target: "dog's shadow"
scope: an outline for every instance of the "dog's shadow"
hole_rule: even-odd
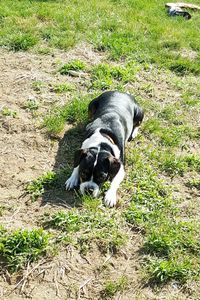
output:
[[[72,128],[67,131],[63,137],[59,142],[58,150],[56,155],[55,162],[53,169],[54,174],[52,179],[50,179],[44,187],[44,192],[42,198],[42,205],[51,204],[49,205],[56,206],[68,207],[70,208],[76,206],[80,204],[80,197],[78,197],[78,193],[74,191],[65,191],[65,184],[66,180],[70,175],[73,168],[73,164],[74,152],[79,148],[84,137],[84,125],[79,125]]]

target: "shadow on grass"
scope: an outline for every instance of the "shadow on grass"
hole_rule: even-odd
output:
[[[84,138],[84,125],[79,125],[68,130],[63,137],[59,142],[58,152],[57,153],[53,170],[54,175],[52,179],[44,185],[44,192],[42,196],[42,206],[47,204],[54,205],[69,208],[80,205],[80,200],[77,193],[75,191],[71,191],[67,192],[65,189],[65,183],[67,179],[70,175],[72,171],[73,167],[73,163],[74,153],[80,146]]]

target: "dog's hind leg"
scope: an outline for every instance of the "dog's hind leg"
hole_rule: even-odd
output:
[[[140,126],[144,117],[144,113],[142,109],[137,105],[134,110],[134,111],[133,128],[130,136],[128,140],[129,141],[130,141],[136,137],[138,133],[139,126]]]
[[[96,98],[90,102],[88,108],[88,116],[90,121],[92,121],[94,118],[94,116],[99,105],[99,100],[100,99]]]

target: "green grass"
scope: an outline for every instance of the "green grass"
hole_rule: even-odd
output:
[[[18,271],[20,269],[27,266],[27,264],[38,260],[41,256],[45,255],[49,245],[49,235],[43,229],[23,230],[16,230],[12,232],[9,232],[5,229],[1,228],[0,231],[1,234],[0,239],[0,255],[3,262],[4,267],[8,268],[12,272]]]
[[[138,68],[137,66],[133,64],[126,67],[117,66],[113,66],[108,64],[100,64],[95,66],[92,70],[91,75],[91,88],[104,90],[112,87],[112,86],[115,82],[120,82],[123,84],[130,82],[134,79],[134,74],[137,72]]]
[[[26,191],[30,196],[32,200],[33,201],[37,200],[38,197],[42,196],[45,192],[45,190],[54,189],[58,189],[63,188],[66,178],[69,174],[69,170],[65,169],[61,169],[56,173],[52,171],[49,171],[40,176],[36,179],[27,184],[26,189]]]
[[[63,65],[59,70],[60,74],[64,75],[69,74],[70,74],[70,71],[81,71],[86,69],[86,65],[80,60],[73,60],[68,63]]]
[[[61,211],[47,217],[45,223],[44,223],[47,228],[51,227],[62,232],[62,240],[65,241],[70,239],[76,247],[78,247],[81,253],[86,253],[92,246],[95,242],[97,244],[100,251],[104,253],[110,252],[113,253],[117,252],[125,243],[127,239],[127,236],[125,232],[123,232],[123,227],[121,228],[123,220],[117,212],[105,209],[101,209],[99,201],[94,200],[89,197],[85,196],[86,203],[82,206],[86,208],[81,210],[75,209],[68,211]]]
[[[10,50],[17,51],[25,51],[37,44],[38,38],[30,33],[21,33],[21,32],[16,35],[12,35],[11,34],[10,39],[8,42],[8,46]]]
[[[34,91],[39,92],[41,92],[43,87],[45,86],[45,83],[41,81],[37,80],[38,81],[33,81],[32,83],[32,87]]]
[[[121,293],[123,293],[128,287],[128,280],[126,276],[123,276],[114,281],[108,281],[105,283],[105,287],[101,292],[101,296],[102,294],[103,298],[112,297],[116,294],[120,292]]]
[[[145,110],[145,117],[140,135],[126,149],[126,178],[121,185],[119,194],[120,206],[116,209],[105,208],[102,204],[102,193],[99,200],[86,196],[82,197],[75,192],[77,208],[52,213],[45,216],[45,221],[39,223],[49,232],[55,232],[56,236],[55,242],[61,250],[68,245],[75,247],[82,256],[99,249],[102,254],[118,254],[112,257],[114,269],[122,253],[135,254],[135,248],[130,250],[126,249],[127,243],[132,243],[138,234],[142,238],[136,255],[140,262],[140,273],[144,274],[143,281],[147,284],[154,283],[161,288],[164,283],[175,282],[183,285],[189,281],[199,280],[200,251],[199,236],[199,223],[197,217],[189,207],[183,209],[181,205],[187,195],[192,193],[196,196],[199,186],[200,158],[198,154],[190,154],[193,147],[197,149],[199,136],[198,120],[200,91],[198,86],[199,62],[199,33],[200,21],[197,13],[192,12],[193,18],[187,22],[182,18],[171,18],[166,14],[164,1],[131,1],[127,0],[86,2],[82,0],[78,3],[65,1],[32,1],[24,0],[20,1],[2,0],[0,6],[0,20],[1,24],[0,45],[14,51],[29,50],[45,55],[53,54],[56,48],[67,50],[83,41],[92,45],[98,56],[103,51],[101,63],[93,64],[83,62],[80,58],[84,52],[82,48],[78,59],[63,61],[56,64],[55,71],[62,82],[51,84],[40,81],[32,81],[32,90],[41,96],[43,91],[53,92],[52,96],[61,101],[67,95],[71,99],[63,105],[49,106],[42,125],[52,134],[63,133],[66,123],[74,125],[73,131],[69,133],[70,147],[75,146],[70,143],[80,137],[79,129],[88,122],[87,111],[88,103],[105,89],[116,89],[138,95],[136,98]],[[25,268],[28,263],[35,261],[45,254],[48,247],[48,238],[45,238],[46,231],[24,230],[9,232],[1,228],[0,249],[1,260],[12,271]],[[45,173],[28,184],[26,190],[33,201],[44,195],[45,191],[64,190],[64,182],[70,173],[68,168]],[[103,280],[101,297],[112,298],[129,288],[129,274],[114,280]],[[76,85],[67,82],[72,71],[84,72],[85,76],[76,81]],[[25,103],[25,108],[32,111],[41,109],[37,102],[30,100]],[[180,183],[179,200],[173,182],[174,175]],[[71,149],[66,157],[67,163],[71,164]],[[2,115],[15,117],[10,109]],[[110,183],[105,183],[104,192]]]
[[[88,118],[87,115],[88,105],[91,100],[91,95],[87,96],[82,96],[74,97],[74,99],[65,105],[60,107],[58,107],[52,110],[49,115],[45,118],[44,123],[44,125],[50,133],[56,134],[62,131],[66,122],[80,124],[85,124]]]
[[[149,280],[157,284],[165,283],[173,279],[181,282],[185,282],[192,278],[197,278],[199,275],[199,267],[200,263],[199,258],[200,247],[199,238],[199,223],[193,220],[181,221],[181,212],[172,196],[172,190],[163,180],[159,179],[160,168],[159,163],[164,160],[162,154],[154,150],[157,154],[156,159],[152,153],[149,147],[141,138],[139,147],[128,150],[128,164],[135,166],[129,170],[129,180],[123,184],[128,190],[131,195],[131,202],[128,207],[124,212],[124,216],[127,222],[136,230],[143,232],[144,236],[143,250],[144,258],[146,257],[146,261],[144,264],[144,269]],[[168,169],[169,175],[181,175],[190,170],[197,171],[198,167],[198,158],[194,155],[189,155],[182,158],[183,166],[181,163],[172,165],[168,165]],[[166,152],[166,158],[170,162],[172,157]],[[162,172],[167,172],[165,167]]]
[[[104,0],[100,2],[91,1],[87,3],[81,0],[77,8],[76,3],[64,1],[34,1],[30,4],[28,0],[19,1],[3,0],[0,7],[1,15],[1,26],[0,45],[5,46],[9,49],[16,51],[29,49],[35,46],[38,48],[45,43],[47,49],[51,47],[55,47],[63,49],[67,49],[82,41],[87,41],[100,51],[107,51],[112,59],[127,58],[142,63],[154,63],[162,67],[167,68],[180,75],[184,75],[188,73],[199,74],[200,70],[199,65],[199,34],[198,30],[200,23],[197,13],[193,12],[193,18],[187,22],[182,17],[172,18],[167,15],[164,1],[159,1],[155,0],[147,3],[146,1],[131,1],[127,0],[119,1],[109,1]],[[183,54],[192,51],[195,53],[194,58]],[[113,15],[109,16],[111,10]],[[198,5],[198,0],[195,1]]]
[[[200,190],[200,179],[190,179],[186,184],[188,187],[192,188],[196,188],[196,189]]]
[[[7,107],[4,107],[0,112],[3,116],[9,116],[15,118],[17,117],[17,112]]]
[[[188,279],[193,278],[198,278],[199,274],[199,263],[196,259],[192,259],[191,256],[187,256],[183,258],[182,253],[176,253],[171,260],[163,259],[156,259],[152,261],[151,262],[149,266],[150,276],[151,276],[150,280],[154,282],[154,283],[161,284],[174,280],[183,283],[185,283]]]
[[[148,236],[144,244],[145,250],[150,253],[167,257],[174,253],[174,251],[180,250],[198,255],[200,251],[200,243],[198,239],[198,233],[199,231],[198,224],[190,222],[167,220],[165,220],[169,222],[163,222],[163,219],[158,219],[156,223],[150,228]]]
[[[153,139],[157,139],[160,145],[165,146],[174,146],[172,147],[178,146],[183,142],[184,138],[186,138],[192,134],[194,130],[188,126],[184,124],[183,125],[184,121],[182,121],[178,118],[172,115],[176,112],[172,113],[173,109],[171,107],[165,109],[158,114],[158,118],[153,118],[146,121],[143,128],[145,134],[149,136]],[[170,123],[170,119],[174,120]],[[167,118],[167,121],[163,121],[166,120]]]
[[[162,156],[162,160],[160,162],[159,166],[161,170],[165,172],[170,176],[179,175],[183,176],[187,171],[193,171],[200,172],[200,157],[198,154],[194,155],[180,156],[178,156],[173,153],[174,154],[168,154],[167,152]]]
[[[56,93],[59,94],[67,92],[70,92],[75,90],[75,86],[71,84],[65,83],[61,84],[56,84],[52,86],[51,87],[51,91]]]
[[[38,110],[39,106],[39,103],[34,99],[28,99],[24,104],[23,108],[29,110],[29,111],[33,111]]]

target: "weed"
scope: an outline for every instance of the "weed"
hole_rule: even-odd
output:
[[[199,100],[197,98],[191,97],[183,97],[183,99],[182,103],[187,106],[193,106],[191,107],[196,106],[199,104]]]
[[[153,137],[158,139],[160,145],[165,146],[175,147],[179,145],[182,141],[184,136],[186,136],[190,134],[190,129],[186,126],[182,124],[182,121],[176,117],[173,121],[174,124],[170,124],[170,125],[162,123],[159,119],[151,119],[146,122],[143,127],[144,132],[145,132],[152,135]],[[160,117],[170,119],[174,117],[171,115],[169,109],[168,111],[164,110],[163,112],[159,114]]]
[[[198,75],[200,72],[200,67],[195,65],[195,62],[192,62],[191,60],[183,58],[179,58],[174,61],[170,61],[167,65],[167,66],[170,70],[174,72],[178,75],[180,76],[189,74],[190,73],[194,73],[192,74]]]
[[[64,126],[67,121],[71,123],[80,123],[84,124],[87,120],[87,115],[88,105],[91,99],[90,98],[82,97],[76,97],[69,103],[61,107],[57,107],[50,115],[45,118],[44,122],[44,126],[46,126],[49,132],[52,133],[58,133],[63,130]]]
[[[30,263],[37,260],[40,256],[45,255],[48,247],[49,241],[49,235],[41,229],[34,229],[30,231],[26,230],[19,230],[11,232],[11,233],[6,230],[1,229],[0,244],[0,254],[2,259],[7,268],[12,272],[16,271]]]
[[[28,99],[24,104],[23,108],[28,110],[31,111],[37,110],[39,107],[39,103],[34,99]]]
[[[198,234],[198,226],[191,222],[175,222],[167,220],[165,221],[158,218],[156,224],[149,228],[149,233],[144,245],[145,250],[151,254],[169,256],[176,250],[179,249],[184,251],[198,254],[200,251],[200,244],[197,238]]]
[[[41,81],[33,81],[32,83],[32,87],[34,91],[41,92],[42,88],[46,85]]]
[[[122,276],[115,281],[108,281],[105,283],[105,287],[102,291],[101,293],[103,297],[111,297],[115,295],[115,294],[119,292],[121,293],[125,291],[127,289],[128,285],[128,278],[126,276]]]
[[[182,260],[178,257],[174,256],[171,260],[163,259],[158,260],[158,259],[152,261],[149,267],[150,272],[151,280],[159,284],[161,283],[165,283],[170,280],[177,280],[183,283],[187,281],[189,278],[193,277],[193,278],[198,276],[199,272],[198,265],[195,265],[196,263],[195,259],[192,260],[190,257],[186,257]],[[182,257],[180,254],[179,252],[180,257]]]
[[[6,107],[5,107],[1,110],[1,114],[4,116],[9,116],[15,118],[16,118],[17,114],[17,112]]]
[[[188,155],[183,157],[183,159],[186,163],[189,169],[190,170],[197,171],[195,172],[200,172],[200,155],[198,154],[194,154],[192,155]]]
[[[188,170],[187,165],[187,163],[179,156],[174,155],[176,154],[170,154],[166,153],[166,156],[164,156],[162,161],[159,166],[161,170],[165,172],[169,175],[172,176],[179,175],[183,176],[184,173]]]
[[[27,184],[26,189],[26,190],[30,195],[32,200],[34,201],[39,197],[44,194],[45,190],[48,189],[59,189],[63,187],[67,176],[69,176],[69,170],[67,169],[61,169],[56,172],[56,173],[52,171],[48,171],[48,172],[38,177],[38,178]]]
[[[134,73],[137,69],[136,66],[134,71],[134,66],[129,65],[128,67],[114,66],[113,66],[106,64],[100,64],[95,66],[92,70],[91,74],[92,88],[97,89],[102,89],[104,90],[111,87],[115,80],[119,81],[123,83],[126,83],[134,79]]]
[[[200,179],[192,179],[190,180],[185,184],[189,187],[192,188],[193,188],[193,187],[199,190],[200,190]]]
[[[0,44],[9,47],[14,50],[26,50],[35,45],[41,47],[44,40],[48,47],[57,47],[63,49],[67,49],[82,41],[89,41],[94,47],[100,51],[107,51],[112,59],[128,58],[144,64],[150,64],[154,63],[162,67],[167,68],[181,75],[191,72],[194,74],[199,74],[199,60],[198,55],[193,59],[182,57],[182,49],[198,53],[199,49],[199,19],[194,17],[194,21],[189,24],[180,19],[170,19],[162,8],[162,3],[153,2],[150,7],[147,2],[138,0],[133,2],[117,1],[117,4],[112,1],[109,2],[104,0],[98,3],[90,2],[80,2],[78,9],[76,4],[72,2],[67,6],[68,15],[66,12],[66,6],[64,2],[53,1],[41,3],[36,2],[30,7],[27,0],[19,3],[8,0],[3,0],[1,4],[1,20],[2,30]],[[109,13],[111,10],[116,17],[114,20]]]
[[[92,88],[106,90],[104,89],[110,88],[111,84],[112,86],[113,81],[110,70],[110,67],[107,65],[103,64],[97,66],[92,70],[92,74],[91,78],[92,82]]]
[[[12,36],[8,44],[10,50],[17,51],[25,51],[34,46],[37,42],[38,41],[36,37],[31,34],[20,33],[17,34]]]
[[[95,212],[93,209],[89,211],[83,210],[81,214],[76,208],[68,212],[61,211],[56,213],[49,218],[45,222],[45,226],[54,228],[58,230],[61,230],[64,235],[72,236],[75,244],[79,247],[81,251],[85,252],[86,250],[90,248],[91,244],[96,241],[96,242],[99,247],[100,251],[105,252],[109,251],[113,252],[117,252],[126,241],[126,234],[122,233],[119,226],[119,221],[114,213],[107,211],[104,212],[98,209]]]
[[[165,153],[162,157],[162,160],[160,160],[159,166],[163,172],[164,170],[168,175],[172,176],[179,175],[183,176],[185,172],[190,171],[195,171],[200,172],[200,159],[199,155],[178,156],[177,156],[174,154]]]
[[[48,172],[34,180],[26,186],[26,191],[31,195],[31,199],[34,201],[40,196],[44,193],[45,189],[45,187],[47,187],[51,185],[54,180],[55,182],[56,174],[53,172],[50,171]]]
[[[51,87],[51,91],[52,91],[59,94],[62,93],[75,90],[75,86],[74,86],[70,84],[55,84],[55,85]]]
[[[87,69],[86,68],[86,64],[79,60],[73,60],[68,63],[63,65],[59,70],[60,74],[65,75],[69,74],[71,70],[75,71],[79,71]]]

